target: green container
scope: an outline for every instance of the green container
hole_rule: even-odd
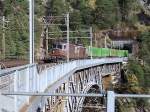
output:
[[[128,50],[124,50],[124,57],[128,57]]]
[[[101,48],[101,55],[102,57],[106,57],[110,56],[110,49],[106,48]]]
[[[88,56],[90,56],[92,52],[92,56],[95,57],[110,57],[108,56],[115,57],[128,57],[128,51],[126,50],[120,50],[105,48],[101,48],[91,47],[93,48],[87,47],[88,52]]]
[[[111,56],[113,57],[117,56],[117,50],[115,49],[111,49]]]

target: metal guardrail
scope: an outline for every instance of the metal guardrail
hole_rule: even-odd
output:
[[[83,60],[78,60],[67,63],[63,63],[46,69],[39,74],[37,70],[37,68],[36,64],[27,65],[19,67],[10,68],[10,69],[1,70],[0,73],[0,90],[1,94],[3,92],[44,92],[47,88],[48,86],[53,85],[56,81],[61,80],[66,81],[62,78],[65,77],[69,72],[74,71],[74,72],[77,70],[86,68],[103,64],[123,62],[126,58],[105,58],[101,59]],[[13,98],[14,102],[14,111],[17,112],[24,104],[28,104],[29,102],[29,96],[14,96]],[[8,103],[8,101],[1,101],[5,103],[7,103],[6,104],[8,108],[8,104],[13,105],[13,104]],[[8,81],[4,81],[4,79],[6,80]],[[5,84],[3,83],[8,82]],[[2,96],[5,97],[7,96]],[[3,86],[4,85],[6,86]]]
[[[150,95],[138,94],[118,94],[113,92],[115,91],[108,91],[107,93],[99,94],[93,94],[87,93],[89,94],[84,94],[78,93],[80,94],[75,94],[59,93],[40,93],[24,92],[20,92],[6,93],[8,92],[2,94],[5,95],[13,95],[28,96],[62,96],[66,97],[64,96],[73,97],[102,97],[107,96],[107,112],[115,112],[115,106],[116,108],[115,102],[116,98],[147,98],[145,99],[150,98]]]
[[[80,94],[82,93],[77,94],[73,94],[67,93],[69,94],[65,93],[47,93],[43,92],[45,93],[40,93],[39,91],[39,93],[25,92],[17,92],[9,93],[5,92],[7,93],[4,92],[1,94],[6,95],[14,95],[27,96],[68,96],[81,97],[102,97],[105,95],[103,94],[92,94],[94,93],[90,94]]]
[[[112,91],[108,91],[107,94],[107,112],[115,112],[115,106],[116,108],[115,102],[117,101],[114,101],[118,98],[135,98],[137,99],[142,98],[146,98],[144,99],[150,98],[150,94],[146,95],[147,94],[143,95],[145,94],[117,94]]]
[[[28,65],[17,67],[6,69],[0,71],[0,93],[4,91],[8,92],[21,91],[36,91],[36,88],[34,87],[30,88],[31,84],[31,81],[33,84],[33,78],[35,78],[36,74],[36,64],[31,64],[33,65]],[[17,111],[19,108],[17,107],[22,107],[20,106],[26,103],[29,98],[30,97],[25,97],[15,96],[13,97],[1,96],[0,102],[3,102],[3,106],[1,108],[4,110],[8,109]],[[30,76],[34,77],[30,80]],[[32,73],[35,72],[34,74]],[[4,99],[6,100],[3,100]]]

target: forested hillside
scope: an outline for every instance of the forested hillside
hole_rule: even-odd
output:
[[[117,25],[121,25],[122,22],[128,23],[131,25],[137,22],[137,18],[136,14],[140,11],[140,8],[137,2],[137,0],[65,0],[67,1],[61,0],[48,0],[47,5],[46,11],[46,15],[51,15],[51,14],[55,15],[59,15],[67,12],[68,10],[71,14],[71,21],[76,21],[80,22],[79,26],[84,25],[92,25],[99,29],[115,28]]]
[[[140,12],[140,8],[137,2],[137,0],[35,0],[35,29],[36,37],[35,35],[36,46],[38,46],[39,46],[39,42],[41,37],[42,29],[41,21],[43,16],[54,15],[59,15],[66,14],[68,11],[70,14],[70,26],[71,30],[82,29],[83,26],[93,26],[94,30],[111,29],[115,28],[130,27],[136,26],[137,23],[139,23],[137,14]],[[28,27],[28,16],[29,12],[28,7],[28,1],[26,0],[14,0],[16,1],[8,0],[4,0],[1,4],[1,15],[7,17],[5,18],[9,20],[8,24],[6,24],[6,28],[1,27],[1,33],[2,31],[5,33],[6,43],[6,55],[9,56],[23,56],[27,57],[28,55],[28,36],[29,32]],[[1,46],[1,53],[2,51],[2,44],[0,44]],[[37,51],[38,51],[38,47],[37,47]],[[2,20],[1,23],[2,25]]]
[[[122,93],[150,93],[150,16],[145,14],[141,6],[139,5],[138,0],[34,0],[35,2],[35,17],[34,15],[35,21],[35,57],[38,53],[41,56],[40,52],[42,41],[45,29],[43,21],[43,17],[48,16],[60,16],[65,14],[69,12],[70,18],[70,29],[71,31],[84,29],[85,27],[88,28],[92,26],[94,32],[98,32],[104,30],[118,30],[122,31],[125,29],[133,29],[129,32],[132,33],[132,30],[138,32],[137,41],[139,48],[139,52],[137,56],[130,59],[128,64],[125,70],[125,77],[126,81],[122,84],[116,86],[115,91]],[[29,55],[29,7],[28,0],[0,0],[0,60],[14,58],[28,59]],[[55,38],[59,38],[55,41],[62,40],[58,36],[62,36],[60,32],[64,30],[64,27],[58,26],[50,26],[49,30],[57,32],[53,37]],[[88,44],[84,38],[81,43],[84,45]],[[104,45],[104,41],[100,42]],[[70,33],[71,36],[74,35]],[[93,42],[93,47],[95,44]],[[119,112],[124,112],[123,110]],[[63,21],[59,21],[60,23]]]
[[[1,18],[0,35],[1,39],[0,43],[1,58],[4,58],[3,55],[4,40],[5,42],[5,51],[6,56],[5,58],[16,58],[17,55],[17,57],[26,58],[24,59],[28,58],[29,44],[29,15],[29,8],[28,1],[26,0],[3,0],[5,1],[1,2],[1,16],[4,16],[5,18],[5,22],[1,21],[3,20]],[[35,32],[35,38],[36,46],[39,46],[36,44],[38,44],[41,33],[42,30],[40,24],[39,26],[40,18],[43,16],[44,12],[44,8],[41,0],[36,0],[35,14],[35,27],[36,25]],[[3,28],[3,24],[4,22],[4,26]],[[4,32],[4,37],[3,35]],[[4,39],[5,36],[5,40]]]

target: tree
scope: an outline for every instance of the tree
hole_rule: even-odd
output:
[[[136,0],[118,0],[119,8],[121,17],[121,21],[124,22],[131,24],[135,24],[133,23],[137,22],[137,12],[138,12],[140,8],[137,2],[139,1]]]
[[[73,0],[71,1],[70,2],[70,3],[74,9],[80,10],[85,8],[86,6],[86,4],[87,0]]]
[[[146,63],[150,65],[150,48],[149,50],[150,46],[150,37],[149,39],[150,35],[150,32],[144,32],[140,35],[139,35],[138,39],[140,44],[140,48],[139,57],[143,59]]]
[[[128,69],[128,73],[130,74],[134,74],[137,78],[139,82],[139,83],[142,87],[144,84],[144,72],[143,68],[139,62],[135,60],[129,60]]]
[[[46,6],[46,15],[58,15],[56,16],[64,14],[69,11],[69,7],[68,6],[65,2],[64,0],[48,0]]]
[[[79,30],[81,26],[82,22],[82,17],[80,11],[76,10],[73,10],[75,11],[71,13],[70,16],[70,28],[73,30]]]
[[[150,71],[150,48],[149,50],[150,46],[150,37],[149,39],[150,35],[150,32],[144,32],[142,33],[140,34],[142,35],[139,35],[138,39],[140,47],[139,52],[139,58],[141,58],[144,62],[143,68],[144,72],[144,77],[145,87],[148,87],[149,89],[150,83],[150,75],[149,77]]]
[[[100,28],[109,28],[113,27],[116,23],[117,22],[116,18],[117,14],[116,11],[117,13],[117,4],[118,4],[116,0],[97,0],[96,3],[97,4],[96,8],[94,12],[94,23]]]
[[[81,13],[83,24],[85,24],[89,26],[91,26],[93,23],[94,18],[93,17],[93,9],[89,8],[91,7],[87,7],[83,9],[82,8]]]

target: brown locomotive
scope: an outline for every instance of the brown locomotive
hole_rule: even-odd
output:
[[[66,60],[67,58],[67,43],[58,43],[54,44],[52,49],[49,53],[50,58],[53,59],[59,59]],[[72,59],[82,59],[88,57],[86,50],[86,48],[80,45],[70,44],[69,45],[69,58]]]

